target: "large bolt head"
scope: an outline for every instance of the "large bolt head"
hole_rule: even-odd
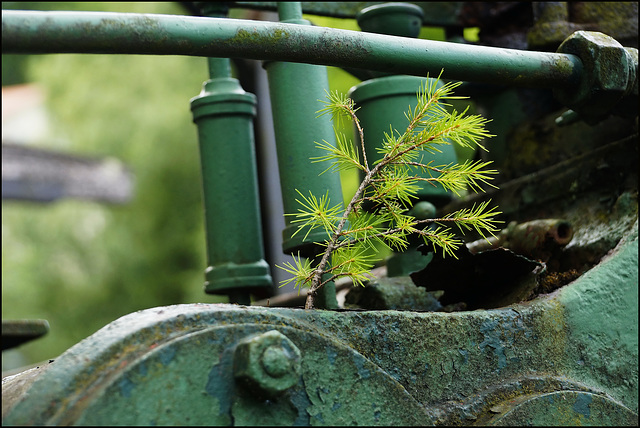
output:
[[[577,88],[568,86],[554,90],[554,94],[557,100],[577,112],[588,121],[595,120],[609,114],[614,106],[628,93],[633,89],[637,65],[633,63],[633,58],[621,44],[611,37],[599,32],[577,31],[567,38],[558,48],[557,53],[572,54],[578,56],[583,64],[583,74]]]
[[[238,382],[246,386],[250,391],[267,398],[274,398],[280,395],[297,383],[301,372],[301,353],[292,341],[275,329],[266,333],[244,339],[238,344],[234,353],[234,376]]]

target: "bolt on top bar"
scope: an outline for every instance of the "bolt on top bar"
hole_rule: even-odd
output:
[[[444,78],[483,83],[506,84],[518,86],[552,88],[578,84],[582,71],[582,64],[577,55],[527,51],[424,40],[320,27],[259,21],[165,15],[92,12],[62,12],[8,11],[2,10],[2,53],[42,54],[57,53],[143,54],[241,58],[305,63],[332,66],[357,68],[420,76],[437,75],[444,69]]]

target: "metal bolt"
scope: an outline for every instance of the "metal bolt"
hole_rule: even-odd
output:
[[[254,392],[267,398],[274,398],[283,393],[297,383],[301,372],[301,353],[292,341],[276,330],[272,330],[265,333],[246,338],[238,344],[234,353],[234,376],[238,382]]]
[[[573,54],[579,57],[583,64],[583,76],[577,88],[570,87],[556,88],[554,94],[557,100],[578,113],[588,123],[595,123],[610,114],[623,98],[633,94],[637,79],[637,57],[633,56],[633,51],[626,49],[614,39],[602,33],[585,31],[577,31],[567,38],[558,48],[559,53]]]

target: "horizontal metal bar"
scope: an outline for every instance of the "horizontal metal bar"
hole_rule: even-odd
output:
[[[438,75],[444,68],[443,78],[466,81],[520,86],[554,88],[577,84],[582,73],[582,63],[575,55],[524,51],[408,38],[312,26],[258,21],[167,15],[91,12],[63,12],[7,11],[2,10],[2,52],[28,54],[73,53],[180,55],[210,57],[222,57],[293,62],[355,68],[421,76]]]

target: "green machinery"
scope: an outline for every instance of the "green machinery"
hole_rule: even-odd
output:
[[[63,424],[94,425],[638,425],[638,148],[637,3],[486,3],[444,2],[410,4],[202,2],[200,17],[126,14],[2,11],[2,53],[73,53],[190,55],[208,58],[210,77],[190,104],[200,141],[208,257],[205,292],[229,295],[231,304],[192,304],[155,308],[130,314],[102,328],[48,364],[3,379],[3,425]],[[492,119],[497,142],[490,155],[501,172],[500,189],[488,192],[511,224],[490,245],[507,247],[524,256],[545,261],[549,273],[525,293],[506,292],[473,306],[444,310],[424,288],[415,287],[409,277],[425,259],[416,252],[392,255],[389,271],[363,289],[349,291],[346,298],[352,309],[339,309],[336,294],[349,289],[342,283],[326,289],[320,310],[299,310],[290,298],[288,307],[250,306],[250,295],[273,286],[263,251],[253,133],[256,99],[231,76],[229,57],[263,60],[270,84],[284,212],[296,211],[294,187],[341,196],[340,181],[307,160],[315,155],[313,141],[332,136],[331,122],[315,118],[315,102],[328,87],[325,66],[340,66],[364,81],[351,91],[372,124],[398,122],[383,111],[397,98],[403,111],[409,96],[428,73],[466,82],[461,88]],[[456,200],[440,189],[425,191],[414,208],[429,216],[478,202],[479,195]],[[315,27],[301,13],[357,18],[363,32]],[[280,22],[234,20],[226,18],[229,7],[278,10]],[[282,251],[312,256],[315,235],[303,239],[285,224]],[[448,43],[416,39],[422,25],[447,27]],[[460,43],[460,28],[480,25],[486,45]],[[505,259],[491,270],[489,283],[509,268]],[[215,139],[222,132],[234,146],[222,147]],[[524,12],[531,14],[531,25],[516,25]],[[229,169],[231,153],[241,168]],[[624,32],[635,21],[635,37]],[[469,250],[480,251],[478,243],[469,243]]]

